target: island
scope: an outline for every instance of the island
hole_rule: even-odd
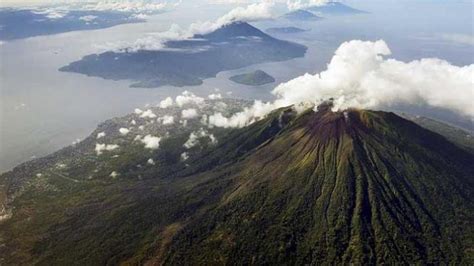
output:
[[[7,41],[38,36],[49,35],[81,30],[93,30],[111,27],[122,24],[144,22],[145,20],[138,17],[134,14],[129,12],[100,11],[92,10],[75,10],[52,13],[48,13],[45,11],[40,11],[34,10],[5,8],[7,9],[0,9],[0,40]]]
[[[212,32],[205,34],[196,34],[191,39],[169,41],[165,43],[165,49],[153,50],[134,50],[126,49],[122,51],[109,51],[104,53],[88,55],[79,60],[61,68],[60,71],[76,73],[113,80],[132,80],[132,87],[141,87],[152,88],[167,85],[179,87],[197,85],[201,84],[203,79],[214,77],[221,71],[237,69],[260,63],[282,61],[304,56],[308,47],[295,43],[277,39],[265,33],[245,22],[233,22],[223,26]]]
[[[266,84],[275,82],[275,79],[271,76],[265,72],[261,70],[256,70],[256,71],[249,73],[242,74],[233,76],[229,78],[232,81],[240,84],[252,86],[258,86]]]
[[[277,27],[269,28],[265,31],[272,34],[285,34],[298,33],[308,31],[308,30],[303,29],[296,27],[291,26],[289,27]]]
[[[330,15],[334,16],[347,15],[364,14],[369,12],[367,12],[362,10],[356,9],[342,3],[333,1],[331,1],[323,5],[321,5],[313,6],[306,9],[313,12],[317,14]]]
[[[313,13],[306,10],[304,10],[300,9],[300,10],[293,11],[283,15],[283,18],[290,20],[297,21],[313,21],[322,20],[323,18],[314,14]]]

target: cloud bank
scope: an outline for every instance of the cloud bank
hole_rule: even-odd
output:
[[[140,50],[160,50],[165,48],[165,42],[172,40],[182,40],[191,38],[197,34],[206,34],[218,29],[218,28],[236,21],[242,21],[249,22],[272,18],[272,7],[275,5],[269,1],[263,1],[263,2],[251,4],[245,7],[237,7],[233,9],[226,14],[214,21],[197,22],[190,25],[188,29],[184,29],[175,24],[172,25],[168,31],[152,33],[133,42],[126,42],[108,43],[104,45],[97,45],[98,49],[111,50],[118,52],[134,52]]]
[[[294,10],[307,8],[313,6],[322,6],[332,1],[329,0],[287,0],[286,5],[287,3],[287,8],[290,10]]]
[[[213,31],[225,25],[238,21],[242,21],[249,22],[272,18],[272,7],[274,6],[273,2],[269,1],[261,1],[263,2],[251,4],[245,7],[237,7],[233,9],[226,14],[219,18],[213,22],[208,21],[206,22],[200,22],[191,24],[189,31],[193,34],[205,34]]]
[[[353,40],[342,44],[336,51],[326,70],[316,74],[306,74],[279,85],[271,92],[278,98],[272,103],[255,102],[253,106],[230,117],[225,117],[220,113],[216,113],[208,118],[210,126],[229,127],[241,127],[249,124],[263,117],[275,108],[293,105],[300,107],[315,106],[326,100],[332,98],[334,103],[334,111],[343,110],[349,108],[359,108],[376,109],[388,107],[400,104],[407,104],[417,106],[426,106],[446,109],[467,117],[474,118],[474,65],[459,67],[437,58],[429,58],[407,62],[384,58],[392,53],[389,48],[383,40],[373,42],[367,41]]]

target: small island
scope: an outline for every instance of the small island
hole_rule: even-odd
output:
[[[275,79],[271,76],[265,72],[261,70],[256,70],[256,71],[249,73],[242,74],[233,76],[228,79],[232,80],[232,81],[240,84],[254,86],[258,86],[266,84],[275,82]]]
[[[266,31],[266,32],[271,33],[290,34],[293,33],[298,33],[307,31],[309,30],[302,29],[297,27],[293,27],[292,26],[288,27],[280,27],[268,28]]]

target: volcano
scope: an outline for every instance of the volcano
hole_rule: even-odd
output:
[[[179,158],[188,134],[174,132],[160,143],[160,149],[150,155],[131,143],[113,163],[104,156],[94,159],[92,148],[93,139],[87,139],[79,146],[38,162],[22,166],[2,176],[5,193],[15,195],[7,201],[12,213],[10,218],[0,224],[4,245],[5,262],[36,262],[42,264],[74,263],[91,264],[239,264],[467,264],[473,263],[474,219],[474,154],[450,142],[442,136],[392,113],[364,110],[332,111],[330,104],[325,104],[298,114],[291,107],[276,110],[263,119],[241,129],[208,129],[219,139],[217,144],[204,144],[189,150],[186,162]],[[70,182],[49,171],[57,162],[82,153],[72,161],[83,163],[62,176],[73,176],[78,182]],[[120,177],[111,179],[108,175],[110,168],[101,175],[101,163],[120,169]],[[36,177],[16,185],[15,177],[33,176],[39,172],[44,173],[38,182]],[[148,158],[143,156],[153,156],[155,164],[149,167],[136,167]]]
[[[304,56],[307,48],[302,45],[274,38],[245,22],[237,21],[223,26],[207,34],[196,34],[191,39],[175,41],[169,41],[164,44],[164,49],[155,50],[144,47],[138,50],[128,49],[118,52],[111,51],[99,54],[88,55],[79,60],[61,68],[60,71],[77,73],[114,80],[133,80],[132,87],[146,87],[150,88],[168,85],[179,87],[185,86],[200,85],[203,79],[213,77],[220,71],[236,69],[256,64],[267,62],[283,61]]]

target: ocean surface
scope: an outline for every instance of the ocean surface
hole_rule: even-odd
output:
[[[372,40],[384,39],[394,53],[390,57],[405,61],[428,57],[438,57],[460,66],[474,63],[474,44],[472,40],[472,3],[466,2],[435,3],[387,2],[383,3],[371,2],[355,7],[369,11],[369,14],[343,17],[332,17],[313,22],[293,22],[277,19],[252,24],[262,30],[271,27],[296,26],[310,31],[294,34],[281,34],[272,36],[304,44],[309,48],[305,57],[282,62],[260,64],[237,70],[221,72],[214,78],[206,79],[202,85],[180,88],[167,86],[153,89],[129,88],[131,81],[113,81],[84,76],[79,74],[59,72],[59,68],[88,54],[101,52],[118,42],[130,42],[154,32],[166,31],[174,22],[185,28],[192,22],[214,18],[226,12],[223,7],[196,8],[189,6],[153,16],[145,23],[127,24],[99,30],[71,32],[6,42],[0,45],[0,172],[7,171],[22,162],[48,154],[90,134],[101,121],[132,112],[133,108],[154,105],[167,96],[176,96],[186,89],[200,96],[206,96],[218,89],[223,96],[251,99],[272,100],[271,91],[276,85],[308,72],[315,73],[325,69],[335,50],[342,42],[353,39]],[[234,83],[227,79],[232,75],[249,72],[260,68],[276,78],[275,83],[257,87],[246,86]]]

